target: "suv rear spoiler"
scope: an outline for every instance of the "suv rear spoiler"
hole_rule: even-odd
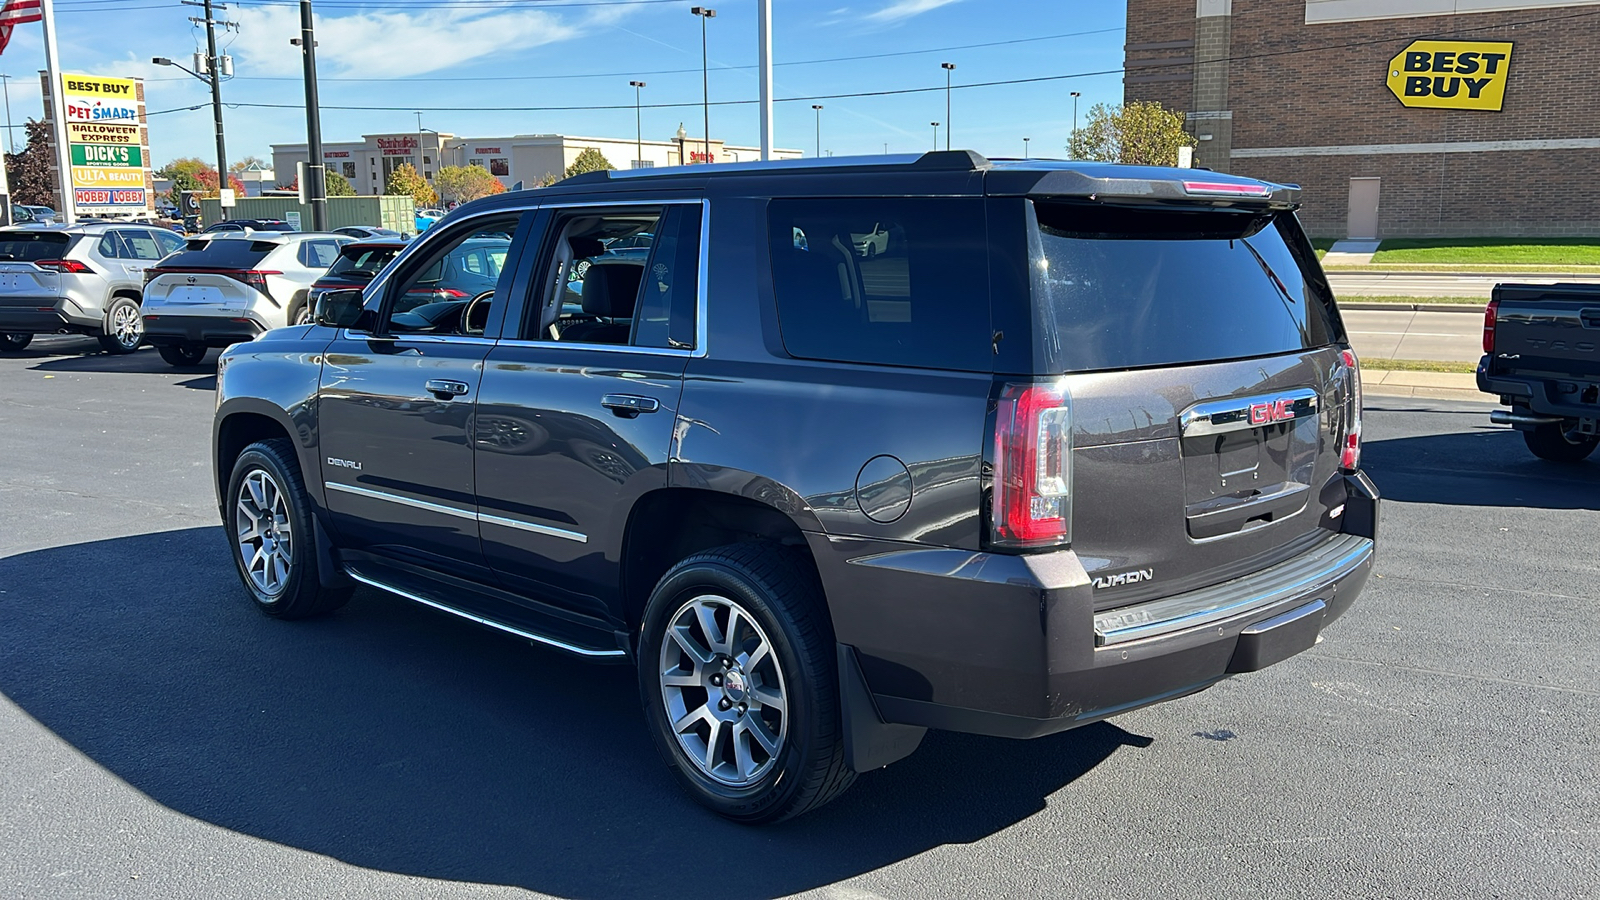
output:
[[[1215,205],[1257,205],[1272,209],[1293,209],[1299,206],[1300,187],[1251,179],[1203,170],[1151,168],[1148,175],[1133,166],[1107,166],[1104,175],[1075,169],[1062,169],[1048,172],[1034,182],[1025,192],[1029,196],[1081,197],[1086,199],[1128,202],[1183,203],[1207,203]]]

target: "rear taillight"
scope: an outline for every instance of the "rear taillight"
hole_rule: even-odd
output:
[[[144,272],[143,284],[147,287],[153,279],[167,272],[167,270],[157,267],[149,267]]]
[[[427,297],[437,301],[442,301],[468,298],[469,296],[466,292],[452,288],[414,288],[406,292],[406,296],[417,297]]]
[[[1351,349],[1342,349],[1341,359],[1347,384],[1346,389],[1347,407],[1345,411],[1345,428],[1341,440],[1340,468],[1352,472],[1358,469],[1361,454],[1362,410],[1363,402],[1359,360]]]
[[[75,260],[37,260],[34,264],[40,268],[67,274],[91,274],[95,271],[85,264]]]
[[[1071,411],[1068,395],[1058,386],[1039,384],[1006,384],[999,398],[995,434],[991,543],[998,547],[1025,548],[1065,545],[1070,541],[1072,471]]]
[[[1497,319],[1498,300],[1491,300],[1486,307],[1483,327],[1482,348],[1485,354],[1492,354],[1495,350],[1495,335]]]

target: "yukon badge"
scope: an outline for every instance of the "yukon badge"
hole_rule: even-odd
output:
[[[1107,576],[1095,576],[1093,583],[1096,589],[1134,584],[1153,580],[1153,568],[1139,569]]]
[[[328,457],[327,462],[329,465],[351,469],[359,471],[362,469],[362,463],[350,460]]]

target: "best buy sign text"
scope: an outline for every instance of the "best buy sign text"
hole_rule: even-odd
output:
[[[1466,42],[1418,40],[1390,60],[1387,87],[1407,107],[1498,111],[1502,109],[1511,60],[1513,44],[1509,42]]]

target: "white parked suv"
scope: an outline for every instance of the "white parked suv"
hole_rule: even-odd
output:
[[[339,256],[339,247],[353,239],[345,235],[321,233],[252,232],[247,234],[222,232],[189,237],[184,248],[147,271],[143,297],[144,340],[158,348],[164,360],[177,367],[199,364],[208,349],[248,341],[270,329],[309,322],[313,310],[309,299],[309,288]]]
[[[0,229],[0,351],[21,351],[35,334],[72,333],[94,336],[108,353],[129,353],[141,346],[139,302],[147,268],[183,245],[182,239],[169,231],[133,225],[87,224],[70,226],[32,226]]]

